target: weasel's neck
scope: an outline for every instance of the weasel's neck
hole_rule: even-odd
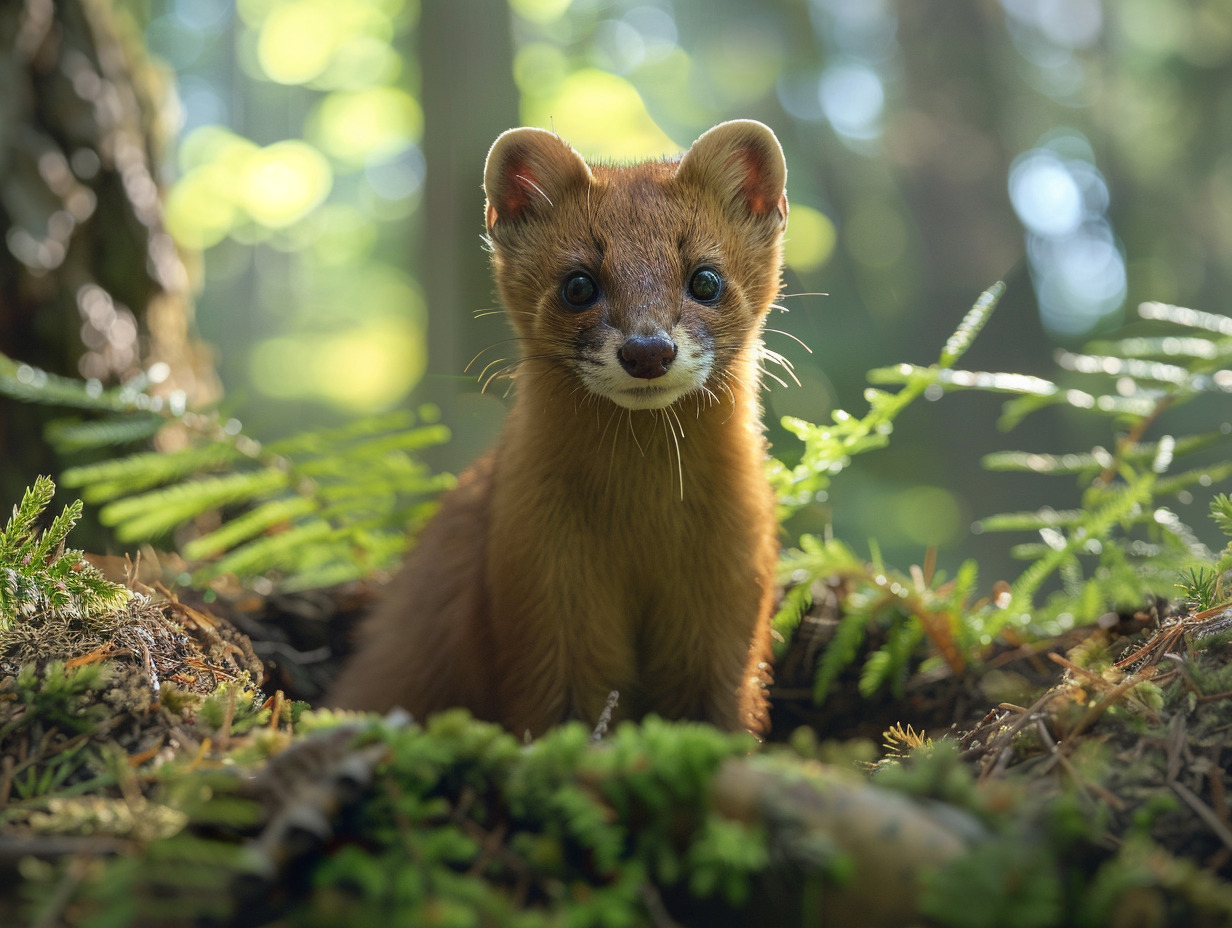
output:
[[[714,395],[686,396],[665,409],[629,410],[584,392],[571,374],[545,364],[536,369],[523,366],[516,385],[517,397],[504,431],[501,454],[510,469],[523,474],[538,473],[550,484],[570,484],[577,492],[620,498],[702,501],[736,486],[762,467],[764,454],[758,397],[759,379],[756,364],[749,360],[728,379],[728,389],[714,390]]]

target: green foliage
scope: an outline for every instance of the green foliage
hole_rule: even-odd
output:
[[[87,781],[98,787],[100,777],[108,783],[106,747],[89,736],[107,721],[111,710],[97,698],[109,679],[109,667],[97,664],[68,669],[63,662],[51,662],[42,668],[26,666],[0,686],[0,698],[9,703],[0,709],[0,756],[22,757],[13,767],[11,778],[14,803],[0,815],[0,823],[15,814],[25,813],[21,803],[63,794],[67,787]]]
[[[1016,452],[993,455],[984,460],[989,469],[1077,477],[1083,488],[1081,509],[1061,513],[1051,509],[989,517],[979,524],[984,531],[1034,531],[1040,541],[1015,547],[1014,554],[1031,562],[1015,582],[1001,622],[1034,623],[1044,630],[1056,630],[1060,621],[1088,622],[1110,606],[1139,604],[1153,595],[1172,595],[1180,573],[1183,585],[1199,603],[1215,591],[1202,577],[1214,558],[1173,510],[1177,503],[1232,477],[1232,450],[1226,430],[1181,435],[1165,432],[1155,441],[1142,440],[1148,428],[1161,429],[1168,411],[1207,393],[1227,392],[1221,368],[1232,360],[1232,344],[1227,317],[1148,302],[1139,309],[1144,318],[1173,328],[1169,334],[1098,343],[1084,353],[1060,352],[1059,364],[1093,385],[1092,389],[1065,388],[1046,381],[1006,405],[1002,423],[1006,428],[1038,409],[1060,404],[1113,419],[1119,433],[1111,448],[1096,447],[1087,452],[1063,455]],[[1232,511],[1218,496],[1211,502],[1217,523]],[[1062,588],[1039,604],[1039,591],[1055,577]],[[1219,560],[1212,569],[1219,575],[1232,563]],[[1216,460],[1192,463],[1198,456]]]
[[[51,614],[80,618],[121,608],[132,596],[126,588],[106,580],[98,570],[85,562],[81,551],[63,548],[64,540],[82,513],[82,501],[74,501],[41,532],[36,524],[54,496],[56,486],[48,477],[39,477],[26,492],[0,535],[0,636],[12,627],[19,616],[30,617]]]
[[[834,410],[830,425],[816,425],[794,417],[785,417],[781,424],[805,443],[800,462],[791,468],[777,461],[771,461],[769,476],[778,496],[780,518],[784,518],[811,501],[828,488],[832,479],[849,465],[853,456],[886,446],[893,429],[893,421],[905,408],[932,388],[946,382],[946,374],[969,347],[990,316],[1004,292],[1004,284],[998,282],[983,293],[947,341],[937,363],[926,369],[904,365],[897,369],[902,389],[895,393],[871,388],[864,393],[870,409],[863,417],[857,418],[843,410]],[[869,379],[877,383],[882,372],[873,371]]]
[[[1187,601],[1193,604],[1194,611],[1204,611],[1213,607],[1218,596],[1219,582],[1219,574],[1212,570],[1199,565],[1181,570],[1177,585],[1182,591]]]
[[[980,520],[981,532],[1034,532],[1039,540],[1015,546],[1012,553],[1029,562],[1015,581],[991,599],[975,601],[976,565],[964,564],[951,584],[916,568],[907,575],[858,558],[838,541],[806,536],[781,556],[780,582],[791,584],[774,623],[784,643],[811,605],[815,583],[841,581],[842,609],[833,641],[817,665],[813,691],[820,702],[876,631],[860,676],[860,690],[867,695],[900,681],[922,657],[918,644],[928,641],[931,655],[958,671],[1008,625],[1046,634],[1093,620],[1112,607],[1135,607],[1180,588],[1198,609],[1209,609],[1225,596],[1218,579],[1232,566],[1232,542],[1217,559],[1176,514],[1175,505],[1232,476],[1232,446],[1226,429],[1143,440],[1148,429],[1160,426],[1167,411],[1204,394],[1227,392],[1227,379],[1222,367],[1232,361],[1232,324],[1224,317],[1156,304],[1143,304],[1143,318],[1181,330],[1177,333],[1100,343],[1084,354],[1060,352],[1060,365],[1094,386],[1090,391],[1022,375],[957,370],[952,366],[987,319],[1000,293],[999,285],[983,295],[932,367],[904,365],[869,372],[872,383],[902,385],[897,394],[870,391],[870,413],[861,420],[836,412],[834,427],[786,423],[805,440],[804,461],[792,471],[778,464],[773,473],[784,513],[808,502],[855,454],[885,445],[893,416],[925,391],[977,390],[1010,393],[999,424],[1008,429],[1039,409],[1060,405],[1111,418],[1118,432],[1112,445],[1074,453],[1002,452],[984,458],[988,470],[1076,477],[1084,489],[1079,509],[1003,513]],[[1210,502],[1215,522],[1232,538],[1232,499],[1221,493]]]
[[[1011,840],[995,839],[946,866],[929,881],[923,909],[940,924],[957,928],[1045,928],[1059,924],[1064,911],[1062,884],[1054,852],[1040,841],[1024,841],[1022,834],[1014,834]]]
[[[647,887],[676,888],[697,898],[718,897],[738,906],[750,898],[750,880],[771,862],[761,830],[709,809],[708,788],[721,762],[744,754],[755,744],[750,737],[728,735],[702,725],[672,724],[649,718],[642,725],[622,724],[599,746],[581,724],[565,725],[526,746],[497,726],[477,722],[461,711],[437,715],[425,727],[366,722],[342,745],[343,757],[384,745],[378,785],[340,825],[326,852],[311,861],[308,899],[271,898],[268,888],[254,890],[253,906],[267,906],[291,926],[387,924],[448,924],[631,926],[647,924]],[[241,794],[250,775],[172,765],[161,773],[161,797],[185,815],[185,829],[111,863],[80,900],[90,928],[127,923],[171,925],[198,923],[200,917],[235,918],[231,906],[244,905],[244,879],[270,877],[241,840],[259,822],[252,803]]]
[[[187,409],[181,401],[148,395],[143,381],[104,391],[95,383],[56,377],[0,356],[0,392],[20,399],[111,413],[104,419],[52,422],[47,436],[63,452],[107,450],[166,428],[177,436],[177,449],[134,453],[64,470],[62,483],[81,488],[86,502],[103,504],[98,517],[124,542],[165,539],[172,531],[201,524],[182,545],[185,557],[200,565],[193,576],[197,584],[227,572],[247,578],[281,573],[283,589],[327,586],[395,565],[409,535],[432,512],[434,495],[453,482],[448,475],[434,475],[415,457],[419,451],[446,442],[449,434],[432,407],[373,416],[339,428],[317,430],[263,444],[244,434],[238,421]]]

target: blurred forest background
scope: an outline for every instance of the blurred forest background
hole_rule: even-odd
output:
[[[798,442],[777,425],[784,414],[824,423],[835,407],[862,413],[866,370],[902,361],[929,364],[980,290],[1004,278],[1010,292],[963,366],[1057,377],[1051,352],[1117,331],[1146,299],[1226,313],[1232,263],[1232,3],[1227,0],[771,0],[23,0],[0,14],[10,83],[23,65],[64,121],[46,132],[61,155],[49,156],[16,130],[27,96],[0,94],[0,204],[7,248],[0,266],[0,351],[52,370],[106,381],[143,371],[197,402],[217,397],[249,434],[264,438],[407,405],[435,404],[455,435],[435,463],[458,471],[495,437],[506,404],[500,381],[481,396],[476,374],[510,347],[475,355],[507,338],[503,319],[473,314],[494,306],[482,222],[482,163],[492,139],[514,124],[552,127],[588,157],[619,159],[676,154],[717,121],[751,116],[773,127],[787,152],[791,204],[784,313],[773,316],[767,344],[793,362],[801,385],[771,383],[764,399],[774,452],[790,460]],[[936,544],[943,568],[976,555],[986,584],[1012,573],[1007,539],[971,534],[972,521],[997,511],[1073,505],[1077,488],[982,471],[979,458],[990,450],[1079,451],[1113,439],[1104,422],[1061,408],[1035,416],[1008,436],[996,432],[997,398],[962,393],[905,413],[888,450],[864,458],[797,520],[797,529],[825,524],[859,551],[875,537],[889,561],[905,565]],[[110,100],[111,139],[84,140],[80,107],[101,113],[98,73],[107,79],[107,47],[89,61],[63,41],[53,62],[33,29],[55,9],[63,36],[102,28],[125,53],[137,99]],[[142,231],[148,278],[87,279],[69,272],[92,222],[87,261],[121,246],[114,222]],[[195,310],[195,330],[158,315],[168,299]],[[11,463],[21,422],[10,404],[0,415]],[[56,327],[82,340],[57,354],[38,341]],[[1218,423],[1227,412],[1200,399],[1183,414]],[[31,177],[52,199],[46,211],[30,202]],[[9,475],[6,500],[35,475]],[[159,221],[153,180],[165,185]]]

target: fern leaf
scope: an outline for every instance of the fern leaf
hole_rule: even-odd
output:
[[[338,427],[303,432],[267,443],[265,447],[271,453],[289,457],[304,455],[318,455],[367,436],[378,436],[389,432],[409,430],[425,417],[422,408],[419,416],[410,410],[399,410],[358,420]]]
[[[66,469],[61,476],[61,482],[68,486],[84,488],[83,495],[88,502],[104,502],[174,481],[206,472],[222,470],[245,458],[233,445],[215,443],[198,448],[192,447],[173,452],[150,452],[135,454],[112,460]]]
[[[194,539],[184,545],[182,554],[190,560],[199,560],[216,556],[254,538],[269,529],[316,511],[317,503],[309,497],[295,497],[288,499],[278,499],[262,504],[225,524],[217,530]]]
[[[1035,531],[1080,525],[1087,517],[1085,510],[1054,510],[1049,507],[1033,512],[1004,513],[987,517],[979,521],[977,525],[980,531]]]
[[[80,518],[83,508],[81,500],[73,500],[41,535],[35,543],[32,538],[32,544],[28,550],[23,549],[23,556],[31,560],[46,561],[63,542],[69,532]]]
[[[1093,453],[1081,453],[1058,455],[1016,451],[1006,451],[987,454],[981,460],[981,466],[985,469],[992,471],[1028,472],[1046,474],[1089,474],[1101,472],[1107,465],[1108,456],[1104,455],[1102,459]]]
[[[268,493],[286,488],[290,481],[288,473],[271,469],[202,479],[161,489],[109,503],[100,512],[100,520],[105,524],[115,526],[120,540],[135,540],[158,536],[207,511],[226,505],[247,501]]]
[[[1094,341],[1086,347],[1091,353],[1126,358],[1176,357],[1190,359],[1213,360],[1232,350],[1232,345],[1219,343],[1207,338],[1193,336],[1183,337],[1171,335],[1154,337],[1134,337],[1111,341]]]
[[[813,602],[811,583],[801,582],[786,591],[779,608],[772,620],[772,628],[775,634],[775,642],[776,650],[784,648]]]
[[[1221,483],[1232,476],[1232,462],[1224,462],[1211,466],[1197,468],[1173,475],[1166,479],[1159,480],[1156,486],[1157,494],[1163,496],[1174,496],[1182,491],[1195,486],[1209,486]]]
[[[1154,301],[1139,304],[1139,315],[1144,319],[1170,322],[1177,325],[1213,332],[1222,336],[1232,336],[1232,318]]]
[[[142,396],[146,405],[150,401],[139,389],[130,385],[105,391],[98,381],[80,381],[55,375],[29,365],[19,363],[0,353],[0,393],[22,401],[84,409],[118,412],[140,409]]]
[[[1142,508],[1142,503],[1150,499],[1155,477],[1145,473],[1123,487],[1106,491],[1097,507],[1088,513],[1082,523],[1074,527],[1068,537],[1056,533],[1055,542],[1049,542],[1049,550],[1027,568],[1012,585],[1012,597],[1009,615],[1022,615],[1028,612],[1036,592],[1045,579],[1064,565],[1072,563],[1079,553],[1090,548],[1091,543],[1105,538],[1112,527],[1123,523]]]
[[[1136,381],[1152,381],[1183,389],[1194,389],[1194,375],[1186,368],[1180,365],[1150,360],[1060,351],[1057,355],[1057,362],[1064,369],[1086,374],[1097,374],[1110,377],[1128,377]]]
[[[939,363],[941,367],[947,368],[952,366],[968,349],[989,318],[1005,292],[1005,283],[998,281],[982,294],[947,341],[942,351]]]
[[[0,534],[0,633],[9,630],[20,616],[35,616],[54,613],[76,618],[111,612],[123,606],[132,597],[130,591],[105,579],[99,571],[84,561],[82,553],[74,549],[60,550],[67,535],[81,514],[81,501],[75,499],[41,534],[37,529],[37,521],[54,496],[55,485],[48,477],[39,477],[14,509],[13,515]]]
[[[357,460],[373,460],[394,451],[417,451],[440,445],[448,441],[450,437],[449,429],[442,425],[434,425],[376,436],[353,444],[347,450],[347,455]],[[314,461],[309,461],[299,465],[302,472],[311,475],[329,470],[330,460],[324,457]]]
[[[1213,498],[1210,504],[1211,516],[1219,529],[1223,534],[1232,538],[1232,498],[1226,493],[1220,493]]]
[[[851,612],[841,618],[832,639],[818,663],[814,679],[813,694],[814,702],[820,706],[844,669],[854,662],[867,633],[867,616],[861,612]]]
[[[202,569],[200,576],[210,577],[232,572],[242,576],[252,576],[294,564],[296,557],[301,556],[303,550],[337,536],[340,532],[328,522],[320,519],[310,519],[280,533],[259,538],[240,546]]]
[[[127,415],[87,421],[73,420],[57,420],[48,424],[45,434],[49,442],[61,453],[66,453],[119,446],[153,437],[167,422],[163,418],[152,415]]]
[[[1052,398],[1059,394],[1060,388],[1050,381],[1030,375],[964,370],[954,370],[908,364],[900,364],[894,366],[874,369],[867,374],[870,382],[882,384],[908,383],[917,378],[927,378],[927,385],[937,385],[947,392],[957,390],[975,390]]]
[[[858,683],[858,692],[867,699],[871,698],[880,690],[890,673],[891,665],[891,654],[883,647],[868,656],[862,669]]]

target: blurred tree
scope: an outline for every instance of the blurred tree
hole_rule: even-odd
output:
[[[467,3],[427,3],[422,10],[419,33],[419,60],[423,75],[424,155],[427,167],[423,222],[426,230],[422,251],[423,285],[430,314],[428,330],[430,393],[443,406],[447,423],[455,421],[457,382],[474,352],[467,349],[474,342],[473,327],[493,334],[494,326],[474,326],[473,313],[493,305],[493,293],[486,253],[481,247],[484,163],[488,148],[498,133],[517,124],[518,93],[511,77],[513,56],[510,14],[507,0],[477,0]]]
[[[180,390],[196,401],[207,401],[218,392],[209,357],[193,339],[187,275],[174,242],[162,229],[157,174],[165,132],[162,117],[163,82],[130,29],[126,32],[108,0],[29,0],[0,6],[0,224],[6,247],[0,249],[0,352],[54,372],[112,382],[150,372],[162,391]],[[0,497],[16,499],[36,473],[54,471],[54,462],[40,435],[45,410],[0,400]]]

